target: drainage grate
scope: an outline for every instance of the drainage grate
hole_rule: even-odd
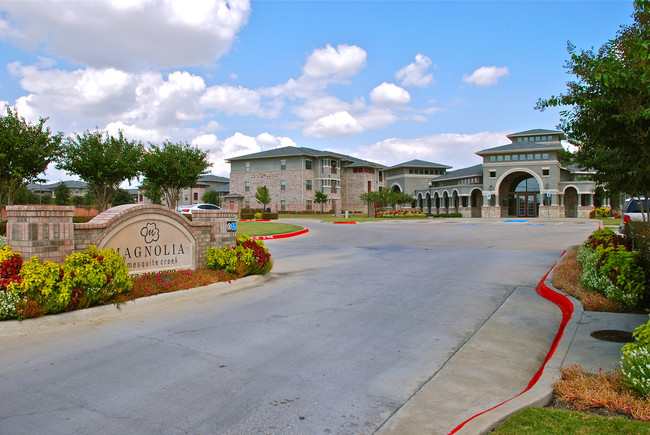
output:
[[[628,331],[616,330],[599,330],[593,331],[590,335],[594,338],[600,340],[621,343],[630,343],[634,341],[633,333]]]

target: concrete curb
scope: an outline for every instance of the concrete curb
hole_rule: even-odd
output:
[[[566,294],[552,286],[550,277],[557,264],[556,264],[540,284],[548,287],[548,289],[566,298],[572,305],[572,314],[565,326],[560,339],[557,344],[552,356],[541,368],[541,376],[536,380],[530,380],[535,383],[518,395],[500,404],[495,407],[473,417],[450,433],[463,434],[486,434],[518,411],[530,406],[547,406],[553,398],[553,384],[561,379],[560,369],[568,353],[584,311],[581,303],[576,299]],[[562,256],[558,261],[558,263],[562,261]]]
[[[134,313],[158,307],[162,305],[189,299],[200,298],[211,298],[243,290],[260,284],[270,278],[270,274],[257,275],[241,278],[230,282],[220,282],[201,287],[156,295],[137,299],[120,305],[106,305],[93,307],[85,309],[23,320],[8,320],[0,322],[0,337],[12,335],[24,335],[41,330],[54,327],[62,327],[101,323],[107,319],[127,313]]]

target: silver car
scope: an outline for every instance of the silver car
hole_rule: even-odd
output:
[[[194,204],[178,206],[175,210],[183,214],[193,214],[193,210],[222,210],[222,208],[213,204],[209,204],[204,203],[200,204]]]

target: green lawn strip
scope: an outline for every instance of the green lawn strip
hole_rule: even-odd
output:
[[[296,225],[283,223],[271,222],[241,222],[237,222],[237,234],[240,235],[245,234],[251,237],[283,234],[292,233],[304,229],[304,227]]]
[[[530,407],[522,410],[512,416],[501,425],[494,429],[493,434],[506,435],[525,434],[548,435],[583,434],[650,434],[650,423],[627,419],[623,417],[606,417],[588,413],[577,412],[535,407]]]

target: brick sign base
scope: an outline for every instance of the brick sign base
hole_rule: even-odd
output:
[[[92,245],[102,249],[113,248],[123,256],[131,274],[136,274],[174,269],[194,269],[204,266],[208,247],[234,246],[236,242],[236,233],[228,230],[228,223],[236,219],[236,213],[208,210],[199,210],[194,212],[192,221],[166,207],[154,205],[126,205],[114,207],[100,214],[87,223],[73,224],[74,207],[45,205],[7,206],[7,230],[8,244],[25,258],[36,256],[42,261],[64,262],[66,257],[75,252],[80,252]]]

